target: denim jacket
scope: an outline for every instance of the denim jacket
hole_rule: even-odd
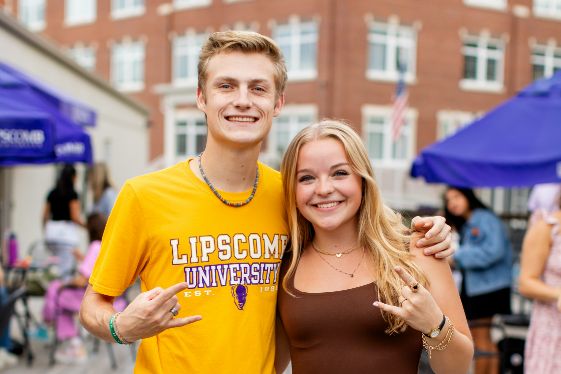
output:
[[[496,215],[485,209],[475,209],[462,229],[460,246],[454,256],[456,266],[462,270],[465,278],[464,282],[466,295],[475,296],[499,290],[511,286],[512,276],[512,248],[505,227]]]

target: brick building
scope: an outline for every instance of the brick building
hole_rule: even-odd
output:
[[[289,69],[286,107],[277,119],[263,152],[262,159],[275,165],[289,140],[299,128],[317,119],[331,117],[346,119],[363,135],[385,197],[396,208],[415,208],[421,205],[439,205],[439,190],[407,177],[411,161],[422,148],[449,134],[509,97],[534,78],[550,75],[561,66],[561,0],[219,0],[0,0],[4,10],[18,18],[31,29],[55,41],[80,63],[110,81],[116,88],[133,96],[151,108],[150,152],[153,167],[167,166],[201,150],[206,132],[203,115],[196,110],[195,99],[197,53],[208,32],[225,29],[250,29],[273,37],[283,49]],[[397,143],[391,140],[392,97],[401,74],[406,79],[409,105],[405,114],[406,122]]]

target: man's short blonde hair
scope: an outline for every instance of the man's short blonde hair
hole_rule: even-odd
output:
[[[272,39],[258,33],[249,31],[223,31],[210,34],[200,53],[198,65],[198,87],[203,93],[206,85],[207,71],[208,64],[211,58],[221,53],[235,52],[250,53],[257,53],[265,55],[270,59],[274,66],[275,71],[274,78],[277,98],[284,93],[287,79],[287,70],[281,50]]]

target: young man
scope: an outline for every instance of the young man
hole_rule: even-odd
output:
[[[219,32],[211,35],[202,50],[199,61],[199,84],[197,92],[197,106],[206,114],[208,130],[206,149],[200,156],[161,171],[131,179],[122,189],[113,210],[104,236],[102,249],[82,305],[81,319],[87,330],[104,339],[128,342],[142,339],[136,365],[136,373],[274,373],[275,308],[280,260],[288,241],[282,196],[280,174],[257,161],[261,145],[283,105],[286,70],[280,51],[271,39],[252,32]],[[433,226],[431,233],[440,235],[426,241],[434,252],[449,247],[448,226],[438,219],[417,220],[419,228]],[[116,315],[111,302],[140,276],[143,292],[120,314]]]

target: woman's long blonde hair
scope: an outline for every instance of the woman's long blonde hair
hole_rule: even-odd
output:
[[[290,249],[292,253],[291,261],[282,285],[289,294],[287,282],[294,274],[302,252],[313,240],[314,232],[312,224],[301,215],[296,204],[297,165],[299,152],[302,146],[312,141],[330,138],[340,141],[345,150],[346,156],[354,173],[362,177],[362,199],[358,214],[358,234],[359,244],[364,247],[373,258],[375,265],[374,275],[380,301],[393,305],[399,305],[399,300],[404,283],[393,269],[398,265],[405,269],[425,286],[427,282],[426,278],[414,263],[408,249],[410,238],[409,229],[403,225],[401,216],[382,203],[371,164],[362,140],[350,126],[341,121],[327,119],[307,127],[299,132],[289,145],[282,162],[281,169],[284,190],[285,204],[288,220],[291,240]],[[388,323],[387,334],[401,332],[406,326],[404,321],[389,313],[382,312],[382,316]]]

